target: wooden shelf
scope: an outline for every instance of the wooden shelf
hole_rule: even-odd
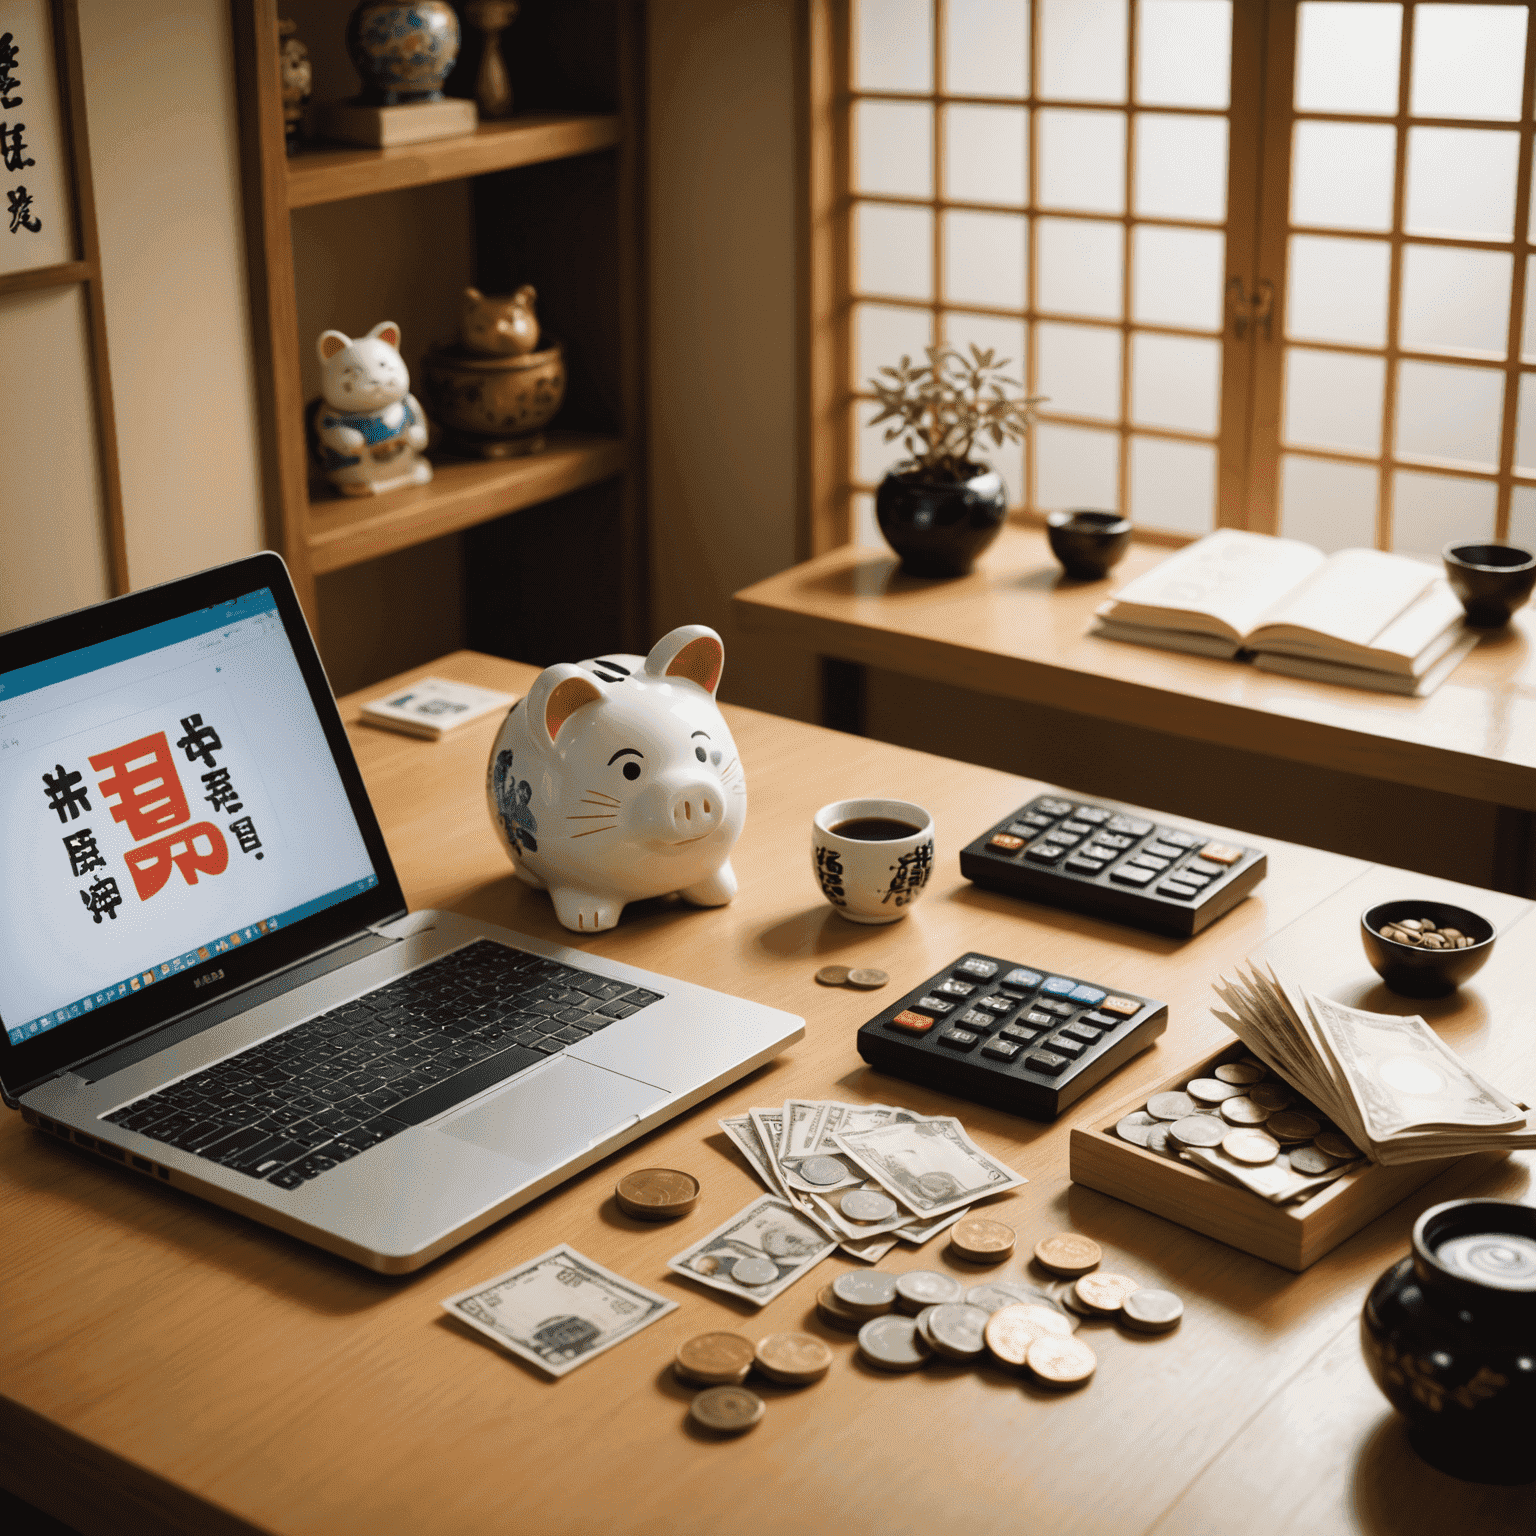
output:
[[[306,539],[312,570],[318,574],[343,568],[451,533],[562,495],[621,473],[627,466],[627,451],[622,440],[609,437],[553,433],[547,451],[519,459],[434,463],[434,480],[428,485],[374,497],[324,499],[310,502]]]
[[[615,146],[621,138],[621,119],[616,115],[531,114],[504,122],[482,124],[473,134],[386,149],[334,148],[304,153],[290,160],[287,167],[287,200],[290,210],[590,153]]]

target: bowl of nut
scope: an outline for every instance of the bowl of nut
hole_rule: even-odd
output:
[[[1447,995],[1479,970],[1492,952],[1496,931],[1486,919],[1464,908],[1433,900],[1408,898],[1382,903],[1366,910],[1361,917],[1362,942],[1369,962],[1391,990],[1405,996],[1427,998]]]

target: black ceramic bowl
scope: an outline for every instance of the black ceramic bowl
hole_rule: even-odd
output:
[[[1434,900],[1406,898],[1383,903],[1366,910],[1361,917],[1361,939],[1370,964],[1391,990],[1403,996],[1427,998],[1447,995],[1483,967],[1494,947],[1495,930],[1487,920],[1467,909]],[[1380,928],[1407,918],[1426,918],[1439,928],[1452,927],[1475,941],[1471,947],[1456,949],[1419,948],[1381,937]]]
[[[1123,556],[1131,535],[1131,522],[1114,512],[1087,510],[1054,511],[1048,515],[1048,539],[1053,553],[1069,575],[1077,579],[1094,580],[1103,578]]]
[[[1514,611],[1525,603],[1536,586],[1536,554],[1515,545],[1493,543],[1447,545],[1441,553],[1448,581],[1463,605],[1468,625],[1479,628],[1498,628],[1508,623]]]

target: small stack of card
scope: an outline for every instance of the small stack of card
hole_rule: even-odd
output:
[[[928,1117],[886,1105],[790,1100],[780,1108],[757,1109],[718,1122],[780,1205],[786,1205],[825,1240],[827,1253],[835,1245],[850,1255],[874,1264],[900,1241],[917,1247],[959,1221],[975,1202],[1013,1189],[1028,1181],[975,1145],[955,1117]]]

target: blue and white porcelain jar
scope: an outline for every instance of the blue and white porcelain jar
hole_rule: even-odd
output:
[[[346,42],[348,52],[363,81],[363,103],[390,106],[443,99],[442,86],[453,67],[461,44],[458,17],[447,0],[416,0],[412,3],[400,3],[396,0],[360,0],[348,19]]]

